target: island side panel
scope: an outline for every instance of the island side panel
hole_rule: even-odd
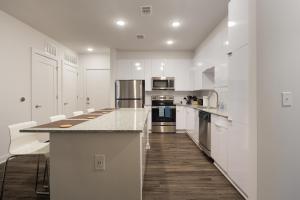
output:
[[[50,147],[50,153],[51,157],[50,166],[50,184],[51,192],[50,196],[51,200],[80,200],[84,199],[95,200],[121,200],[119,199],[141,200],[141,179],[141,154],[140,156],[141,141],[140,134],[136,133],[84,133],[51,133],[50,138],[51,142]],[[94,158],[95,154],[104,154],[106,158],[106,169],[103,171],[97,171],[94,167]]]

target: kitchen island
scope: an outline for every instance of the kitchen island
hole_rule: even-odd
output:
[[[46,128],[42,126],[24,130],[22,132],[43,132],[50,133],[50,196],[51,200],[80,200],[87,199],[91,200],[95,199],[100,200],[118,200],[123,199],[138,200],[142,200],[142,190],[146,156],[148,136],[147,120],[149,112],[147,109],[118,109],[109,113],[91,120],[85,121],[79,124],[69,128]]]

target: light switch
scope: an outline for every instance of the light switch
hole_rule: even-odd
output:
[[[293,99],[292,92],[282,92],[282,106],[285,107],[291,107],[293,104]]]

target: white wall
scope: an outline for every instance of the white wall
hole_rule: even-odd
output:
[[[257,54],[258,96],[258,200],[296,200],[300,199],[300,192],[299,188],[300,184],[300,161],[299,157],[300,147],[300,125],[299,121],[300,117],[300,69],[299,65],[300,61],[300,27],[299,23],[300,15],[300,0],[294,0],[276,1],[272,0],[257,0]],[[293,107],[281,107],[281,92],[289,91],[293,93]]]
[[[50,41],[58,47],[58,55],[62,58],[64,51],[73,52],[50,38],[27,25],[19,21],[13,17],[1,11],[0,12],[0,22],[1,26],[0,37],[0,59],[1,63],[0,84],[1,99],[0,100],[0,162],[7,156],[8,152],[9,138],[8,125],[15,123],[31,120],[31,47],[43,51],[45,42]],[[26,101],[22,103],[20,101],[20,97],[25,97]]]

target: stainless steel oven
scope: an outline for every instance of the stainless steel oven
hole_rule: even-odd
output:
[[[155,133],[176,133],[176,105],[174,105],[174,97],[172,96],[152,96],[152,132]]]
[[[175,88],[175,78],[173,77],[153,77],[152,80],[152,90],[174,90]]]

